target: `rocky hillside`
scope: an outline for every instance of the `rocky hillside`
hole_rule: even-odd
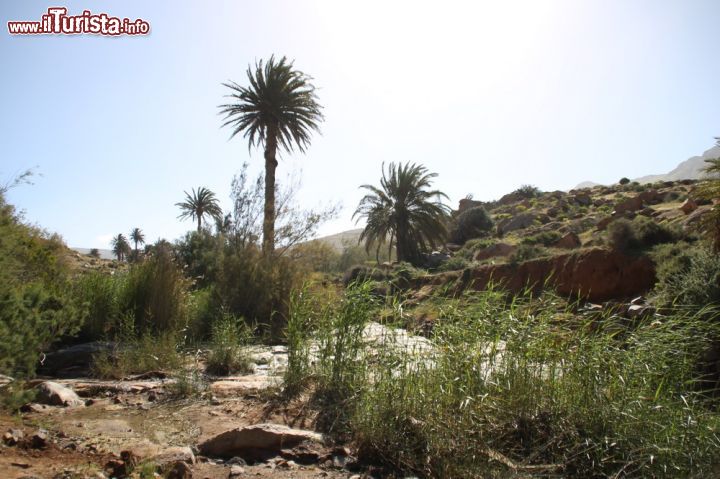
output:
[[[655,266],[647,255],[649,248],[657,244],[696,239],[695,227],[712,205],[702,201],[696,196],[697,180],[655,182],[649,185],[631,184],[578,189],[567,192],[515,191],[494,202],[485,203],[466,199],[460,201],[455,218],[474,207],[483,206],[494,221],[493,229],[462,244],[447,244],[448,254],[438,259],[440,273],[426,277],[421,283],[439,285],[455,280],[461,288],[483,289],[492,283],[500,283],[515,291],[552,282],[559,292],[569,295],[581,295],[591,300],[602,301],[613,298],[624,298],[644,293],[655,283]],[[619,220],[623,220],[623,228],[611,226]]]

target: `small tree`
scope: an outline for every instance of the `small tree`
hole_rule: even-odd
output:
[[[457,244],[463,244],[468,240],[480,237],[485,235],[492,230],[494,223],[487,211],[481,206],[477,206],[466,210],[459,214],[455,220],[455,224],[451,231],[450,237],[450,241]]]
[[[624,177],[619,180],[619,184],[624,186],[625,185],[629,184],[631,180],[629,178],[625,177]]]
[[[125,236],[121,233],[112,239],[112,250],[115,255],[119,261],[123,261],[127,255],[130,251],[130,247]]]
[[[222,218],[222,212],[214,193],[205,187],[199,187],[197,191],[193,188],[191,195],[185,191],[186,198],[184,202],[176,203],[182,212],[178,217],[180,219],[190,218],[197,221],[197,231],[201,231],[202,225],[203,217],[207,215],[217,220]]]

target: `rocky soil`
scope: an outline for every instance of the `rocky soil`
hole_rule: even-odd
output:
[[[164,372],[158,371],[114,381],[80,377],[68,378],[69,373],[81,371],[77,363],[85,361],[88,350],[98,350],[98,344],[74,346],[51,356],[45,361],[60,363],[62,368],[50,368],[58,377],[42,377],[30,383],[36,390],[35,402],[26,404],[16,416],[0,415],[0,433],[4,433],[0,447],[0,478],[54,478],[166,477],[176,479],[201,478],[222,479],[240,477],[334,478],[367,477],[372,469],[358,463],[352,448],[344,444],[334,444],[315,429],[316,411],[309,404],[305,396],[288,402],[280,399],[281,376],[287,363],[287,350],[281,346],[254,346],[248,352],[255,366],[251,374],[228,377],[206,377],[196,388],[197,394],[177,396],[178,383]],[[365,340],[374,347],[392,347],[425,355],[433,349],[427,339],[372,323],[365,330]]]

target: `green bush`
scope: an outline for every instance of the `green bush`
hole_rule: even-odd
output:
[[[476,238],[487,235],[492,229],[494,224],[491,218],[483,206],[478,206],[469,209],[461,213],[455,218],[453,226],[450,233],[450,241],[457,244],[463,244],[467,241]]]
[[[88,316],[82,327],[79,336],[80,341],[90,341],[110,338],[121,314],[119,298],[124,285],[125,275],[110,275],[99,272],[92,272],[79,277],[73,287],[74,294],[78,301],[86,302],[88,309]]]
[[[658,280],[655,290],[659,303],[666,305],[675,304],[696,310],[700,310],[709,305],[720,305],[720,257],[705,247],[699,246],[694,247],[684,242],[675,244],[659,246],[653,252],[653,258],[657,265],[657,274]]]
[[[536,245],[522,244],[509,256],[508,261],[509,263],[515,265],[533,259],[539,258],[544,256],[548,253],[544,248]]]
[[[575,306],[549,293],[538,298],[517,297],[511,302],[495,291],[471,293],[457,299],[439,299],[444,319],[433,327],[431,350],[405,349],[390,331],[380,342],[366,343],[361,332],[373,312],[368,293],[345,297],[341,306],[319,309],[312,304],[300,309],[309,315],[302,322],[304,345],[315,339],[319,347],[317,354],[304,354],[305,376],[318,384],[315,397],[323,406],[320,424],[332,435],[344,437],[357,445],[360,459],[371,459],[388,467],[387,474],[433,477],[503,477],[519,474],[576,477],[702,477],[717,468],[717,429],[720,425],[720,416],[696,386],[700,377],[695,365],[720,332],[718,324],[681,311],[669,311],[660,322],[653,318],[634,323],[632,329],[609,313],[591,324],[575,313]]]
[[[67,250],[58,235],[51,235],[37,228],[24,224],[21,216],[16,214],[14,208],[5,201],[3,192],[0,188],[0,373],[18,377],[33,377],[42,352],[48,350],[53,343],[64,340],[77,333],[86,315],[85,305],[70,294],[71,279],[66,260]]]
[[[609,242],[612,248],[618,251],[627,252],[644,249],[660,244],[678,241],[681,236],[680,232],[666,225],[657,223],[650,218],[643,216],[638,216],[632,221],[622,218],[611,223],[608,227],[608,236]]]
[[[250,342],[253,334],[243,319],[226,314],[212,325],[211,345],[207,360],[206,371],[210,374],[221,376],[225,376],[236,373],[246,373],[252,371],[252,363],[245,349]]]
[[[545,231],[529,236],[525,237],[521,240],[521,244],[528,245],[537,245],[550,246],[559,240],[562,236],[559,232],[555,231]]]
[[[437,270],[440,272],[453,271],[462,270],[468,267],[470,263],[468,260],[461,256],[453,256],[448,260],[441,264]]]
[[[624,177],[620,179],[619,182],[620,185],[626,185],[630,183],[632,181],[626,177]]]
[[[538,197],[541,194],[540,189],[532,185],[526,184],[519,188],[514,191],[514,193],[524,198],[529,199]]]

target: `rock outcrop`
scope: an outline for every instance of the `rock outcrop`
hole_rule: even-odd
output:
[[[83,406],[84,402],[73,390],[55,382],[46,381],[37,386],[37,399],[39,403],[57,406],[69,406],[67,407]]]
[[[599,248],[593,248],[585,250],[546,258],[530,260],[517,265],[505,264],[481,266],[461,273],[455,272],[427,278],[433,284],[445,284],[449,281],[458,280],[459,287],[482,291],[492,284],[499,285],[512,292],[521,292],[527,288],[537,290],[546,285],[554,288],[560,294],[568,296],[580,296],[592,302],[640,295],[650,289],[656,281],[654,263],[646,256],[635,257]]]
[[[201,443],[198,447],[202,454],[209,457],[219,457],[230,458],[236,455],[248,460],[255,460],[275,455],[283,449],[292,448],[303,442],[321,442],[323,438],[321,434],[311,431],[290,428],[282,425],[267,423],[229,430]]]

